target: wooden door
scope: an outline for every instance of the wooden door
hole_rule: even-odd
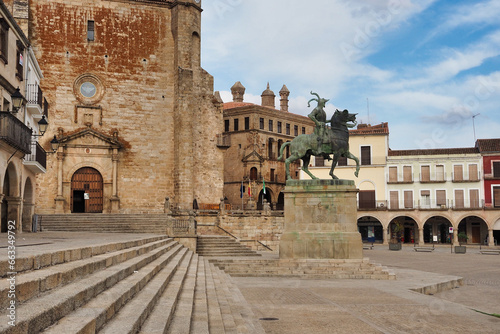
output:
[[[97,213],[101,213],[103,209],[103,180],[101,174],[96,169],[89,167],[83,167],[76,171],[73,175],[71,183],[71,211],[74,212]],[[81,206],[74,201],[81,201],[82,190],[84,195],[84,205]]]

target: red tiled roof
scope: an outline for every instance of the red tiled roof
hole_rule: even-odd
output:
[[[403,150],[393,150],[389,149],[388,156],[402,156],[425,155],[439,155],[466,154],[470,154],[479,153],[479,150],[475,147],[468,148],[452,148],[430,149],[425,149]]]
[[[388,122],[385,122],[380,124],[372,126],[370,125],[362,124],[358,124],[358,125],[357,129],[350,130],[349,133],[351,135],[361,135],[382,134],[389,134]]]
[[[255,104],[247,102],[227,102],[223,104],[223,108],[226,109],[230,109],[247,106],[255,105]]]
[[[478,139],[476,142],[476,146],[479,150],[481,153],[492,152],[500,152],[500,139],[496,138],[498,139]]]

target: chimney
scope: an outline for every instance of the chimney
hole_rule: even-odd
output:
[[[286,85],[283,85],[283,86],[279,93],[280,95],[280,110],[284,112],[288,112],[288,98],[290,94],[289,90],[287,89]]]
[[[243,102],[244,95],[245,91],[245,87],[242,85],[240,81],[237,81],[231,88],[231,92],[233,96],[233,102]]]
[[[268,82],[267,84],[267,89],[263,92],[261,96],[262,100],[262,106],[275,108],[275,96],[274,92],[270,90],[270,87]]]

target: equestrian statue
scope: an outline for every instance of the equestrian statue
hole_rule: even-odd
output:
[[[317,101],[317,106],[308,116],[315,124],[315,128],[313,134],[303,134],[296,137],[290,142],[286,142],[281,146],[279,160],[283,160],[283,153],[286,147],[290,145],[290,156],[285,160],[286,174],[287,180],[291,179],[289,168],[290,163],[302,158],[303,163],[302,170],[313,179],[318,179],[308,169],[311,156],[321,156],[328,160],[332,160],[329,155],[333,155],[332,165],[329,174],[333,179],[339,179],[333,173],[340,157],[345,157],[355,161],[356,165],[355,176],[358,177],[360,166],[359,159],[349,152],[349,128],[353,128],[357,125],[356,118],[356,114],[352,114],[347,110],[340,111],[336,110],[332,116],[331,120],[327,121],[324,109],[325,105],[329,100],[321,98],[319,95],[311,91],[311,94],[317,96],[308,102],[309,107],[311,101]],[[330,122],[330,127],[325,124]]]

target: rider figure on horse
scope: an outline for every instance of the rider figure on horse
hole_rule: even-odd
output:
[[[327,135],[326,127],[327,119],[326,113],[324,110],[325,104],[330,100],[321,98],[318,94],[311,91],[311,94],[317,96],[318,99],[314,98],[308,101],[308,107],[310,107],[310,101],[317,101],[318,104],[308,116],[315,123],[314,134],[317,138],[317,154],[320,155],[326,154],[325,153],[322,147]]]

